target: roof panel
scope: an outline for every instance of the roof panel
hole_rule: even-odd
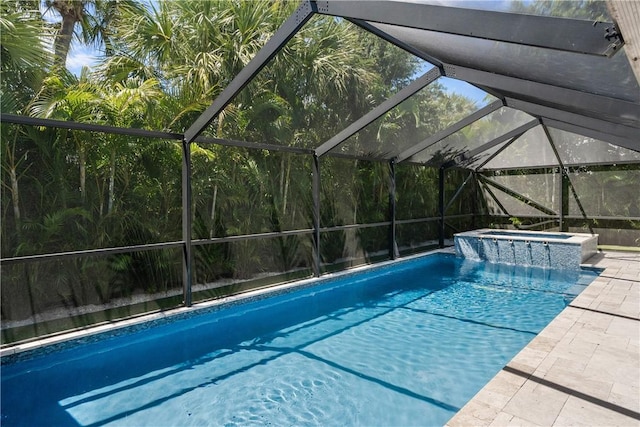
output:
[[[477,148],[486,143],[532,120],[532,117],[523,112],[506,107],[503,107],[498,110],[469,125],[457,132],[433,144],[410,158],[411,161],[421,163],[435,164],[439,165],[452,160],[458,156],[470,150]]]
[[[487,205],[491,213],[502,214],[503,212],[502,208],[504,208],[504,213],[513,216],[523,215],[524,216],[536,216],[543,217],[548,216],[548,214],[506,193],[495,187],[485,183],[482,188]]]
[[[634,163],[640,162],[640,152],[630,150],[625,148],[592,138],[552,128],[549,128],[550,135],[564,165],[569,166],[595,164],[605,164]]]
[[[420,77],[416,69],[428,72],[434,69],[432,65],[386,42],[345,20],[321,15],[314,15],[307,23],[235,97],[222,120],[216,118],[206,130],[207,135],[285,146],[291,146],[315,149],[322,143]],[[405,74],[402,78],[393,78],[403,73],[393,72],[380,72],[377,66],[381,63],[394,64],[394,58],[400,67],[405,60],[412,61],[412,68],[404,70]]]
[[[542,126],[537,126],[524,134],[498,155],[480,169],[507,169],[533,167],[555,167],[559,165],[557,158],[546,136]]]
[[[471,158],[459,163],[459,167],[471,169],[476,169],[484,165],[484,163],[490,161],[491,157],[495,155],[501,150],[503,150],[513,141],[508,140],[492,147],[479,153]]]
[[[475,100],[468,98],[463,94],[478,90],[463,82],[457,82],[452,86],[450,79],[440,78],[436,83],[427,87],[408,100],[402,103],[348,139],[337,149],[341,152],[361,156],[369,156],[380,159],[390,159],[407,149],[464,117],[470,115],[496,99],[489,95]]]
[[[571,18],[578,19],[612,21],[607,9],[606,2],[602,0],[592,0],[585,4],[587,2],[576,0],[572,1],[562,0],[548,0],[536,2],[529,1],[523,2],[507,1],[485,0],[414,0],[418,3],[423,4],[428,4],[478,10],[522,13],[543,16],[550,16]]]
[[[554,50],[456,35],[383,24],[371,24],[376,27],[428,54],[437,58],[443,62],[518,78],[634,102],[640,102],[640,88],[630,66],[624,50],[609,58]]]

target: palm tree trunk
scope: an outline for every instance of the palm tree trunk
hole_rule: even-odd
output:
[[[59,13],[62,19],[60,30],[57,34],[54,41],[54,65],[63,68],[65,67],[74,31],[75,24],[81,20],[84,10],[86,0],[55,0],[51,2],[51,7]]]
[[[290,157],[287,163],[287,168],[285,184],[283,202],[283,215],[285,214],[287,209],[288,195],[289,188],[290,182],[291,160]]]
[[[218,187],[217,183],[214,188],[213,198],[211,208],[211,213],[210,217],[211,219],[210,234],[210,238],[213,238],[215,234],[215,212],[217,197]]]
[[[21,229],[20,222],[21,224],[21,214],[19,202],[19,191],[18,180],[16,171],[17,167],[17,163],[15,159],[15,148],[17,140],[18,132],[17,129],[14,135],[13,147],[10,151],[7,146],[8,163],[10,175],[11,189],[12,203],[13,207],[15,228],[17,236],[20,237]]]
[[[78,150],[79,154],[78,159],[79,163],[80,185],[81,200],[84,205],[86,198],[86,155],[84,145],[78,141]]]
[[[114,146],[111,151],[110,166],[109,184],[108,191],[108,201],[107,214],[110,214],[112,212],[114,201],[115,196],[114,195],[115,179],[116,157],[116,150]]]
[[[99,198],[99,217],[102,218],[104,214],[104,186],[105,180],[103,179],[101,180],[97,175],[96,178],[96,186],[99,190],[100,197]]]
[[[12,200],[14,216],[15,226],[16,232],[19,236],[20,230],[21,214],[19,204],[19,190],[17,177],[15,168],[11,167],[10,170],[11,190],[12,194]]]

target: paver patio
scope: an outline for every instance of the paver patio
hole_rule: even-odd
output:
[[[511,361],[447,423],[449,427],[472,426],[640,426],[640,253],[607,252],[597,254],[588,261],[589,265],[606,269],[577,298]]]

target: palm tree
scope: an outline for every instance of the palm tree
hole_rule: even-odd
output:
[[[162,99],[162,94],[159,88],[159,82],[155,79],[142,80],[137,78],[133,78],[122,82],[117,82],[109,86],[103,85],[97,103],[102,115],[101,123],[124,128],[135,127],[144,127],[144,120],[153,110],[154,104]],[[122,153],[128,147],[127,140],[117,135],[107,135],[107,143],[110,147],[109,168],[107,214],[111,213],[113,209],[115,193],[116,153]]]
[[[65,70],[61,70],[58,74],[48,77],[43,84],[43,88],[30,107],[32,116],[79,122],[88,122],[93,121],[99,112],[97,108],[100,87],[94,83],[90,77],[89,71],[85,66],[82,70],[80,77],[75,76]],[[81,199],[84,203],[86,197],[86,176],[87,148],[85,138],[82,138],[80,132],[62,131],[65,139],[73,140],[76,147],[79,168],[80,190]]]
[[[41,19],[37,0],[21,2],[0,2],[0,72],[2,76],[0,80],[0,110],[4,113],[20,113],[40,87],[46,70],[50,63],[50,56],[45,48],[44,43],[48,30]],[[3,183],[11,195],[14,225],[17,235],[20,235],[22,214],[20,204],[19,180],[24,171],[23,166],[27,153],[23,145],[18,144],[20,131],[19,127],[2,126],[2,168],[9,176],[10,185]]]
[[[112,24],[126,11],[141,11],[143,6],[135,0],[121,0],[117,1],[105,0],[45,0],[45,4],[59,15],[61,20],[59,29],[55,37],[54,44],[55,66],[64,69],[74,35],[84,44],[102,46],[107,54],[112,51],[113,39]]]

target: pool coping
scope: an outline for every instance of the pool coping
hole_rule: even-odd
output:
[[[486,239],[505,240],[510,241],[515,239],[536,242],[551,242],[558,244],[579,245],[586,241],[599,238],[598,234],[555,232],[539,232],[519,230],[484,228],[457,233],[454,236],[469,237],[473,237],[481,239]],[[548,236],[533,237],[532,234],[548,234]],[[507,231],[511,235],[504,235],[499,233]],[[561,235],[565,237],[559,238],[553,236]],[[520,235],[520,237],[515,236]]]
[[[495,426],[640,425],[640,253],[598,252],[581,266],[604,268],[603,272],[459,411],[447,423],[447,427],[472,426]]]

